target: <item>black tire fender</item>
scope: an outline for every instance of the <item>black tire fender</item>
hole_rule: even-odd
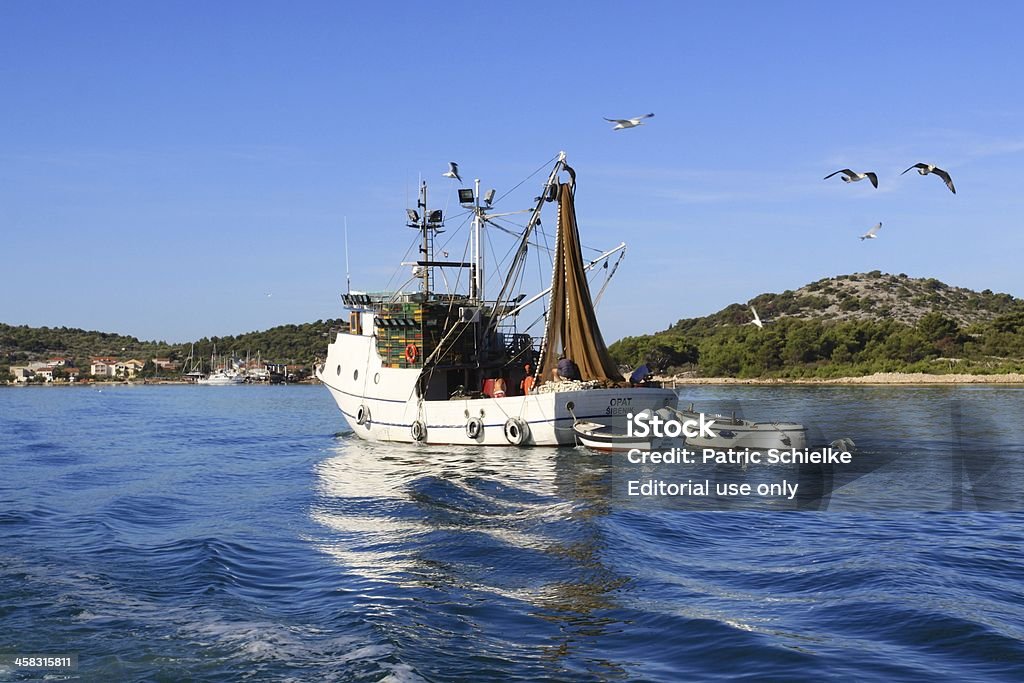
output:
[[[512,417],[507,420],[504,426],[504,434],[506,439],[511,445],[520,446],[524,444],[529,436],[529,426],[525,421],[519,418]]]

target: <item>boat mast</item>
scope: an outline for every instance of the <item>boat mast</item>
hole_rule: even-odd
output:
[[[346,293],[351,294],[350,270],[349,263],[348,233],[347,226],[347,215],[344,218],[344,231],[345,253],[346,277]]]
[[[485,298],[484,287],[484,248],[482,240],[482,230],[483,222],[480,204],[480,179],[475,179],[474,193],[473,243],[473,276],[470,297],[482,304]]]
[[[442,209],[427,210],[427,183],[421,180],[420,195],[417,206],[417,210],[407,209],[408,222],[406,226],[419,230],[421,234],[421,245],[419,249],[419,257],[414,262],[403,262],[403,265],[411,265],[415,267],[413,276],[421,280],[421,290],[424,296],[424,301],[429,300],[431,292],[431,272],[433,267],[455,267],[473,269],[473,262],[447,261],[433,261],[433,241],[436,234],[443,232],[444,218],[444,213]]]
[[[422,244],[421,246],[422,260],[428,262],[432,260],[430,249],[430,245],[427,209],[427,186],[426,181],[421,181],[421,195],[419,204],[422,212],[421,224]],[[431,266],[424,264],[422,278],[422,289],[425,300],[429,298],[430,288],[430,270]]]

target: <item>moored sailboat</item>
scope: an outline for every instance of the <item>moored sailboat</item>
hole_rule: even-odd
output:
[[[193,381],[198,385],[221,386],[226,386],[245,383],[246,379],[245,373],[241,372],[232,364],[225,360],[218,366],[216,350],[216,344],[210,362],[211,372],[207,375],[199,377]]]

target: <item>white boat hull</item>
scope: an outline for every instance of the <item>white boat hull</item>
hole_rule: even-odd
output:
[[[214,386],[225,386],[245,383],[245,376],[237,374],[235,375],[230,375],[218,372],[211,375],[209,377],[197,379],[195,384]]]
[[[707,448],[719,450],[766,450],[771,449],[788,450],[808,448],[807,428],[800,423],[777,422],[754,422],[739,420],[719,415],[705,414],[705,420],[715,420],[716,424],[710,428],[715,437],[699,436],[686,438],[686,445],[692,448]],[[699,420],[700,413],[693,411],[677,411],[680,419]]]
[[[619,451],[627,451],[635,449],[646,450],[651,450],[652,444],[651,439],[646,439],[630,436],[626,433],[613,432],[604,425],[599,423],[585,422],[577,422],[573,427],[577,441],[583,445],[594,450],[610,452]]]
[[[420,441],[427,444],[556,446],[576,444],[572,425],[577,420],[599,422],[616,431],[625,431],[627,414],[677,405],[677,396],[673,390],[654,388],[598,388],[493,398],[461,398],[449,400],[420,400],[414,391],[420,370],[383,367],[372,336],[341,333],[328,348],[328,356],[316,375],[328,389],[354,433],[365,440],[410,443]]]

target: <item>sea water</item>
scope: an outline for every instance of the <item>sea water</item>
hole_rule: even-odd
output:
[[[778,680],[1021,680],[1024,665],[1024,505],[1019,498],[1024,391],[997,387],[693,387],[680,391],[682,404],[713,412],[807,423],[826,439],[850,436],[863,456],[889,459],[852,478],[832,478],[829,493],[805,510],[716,500],[697,506],[626,496],[621,461],[583,449],[452,448],[366,443],[350,435],[325,389],[314,386],[93,386],[0,389],[0,654],[76,654],[78,680],[296,680],[392,681],[773,679]],[[0,663],[0,681],[38,677],[38,673]],[[772,476],[734,469],[719,476]]]

